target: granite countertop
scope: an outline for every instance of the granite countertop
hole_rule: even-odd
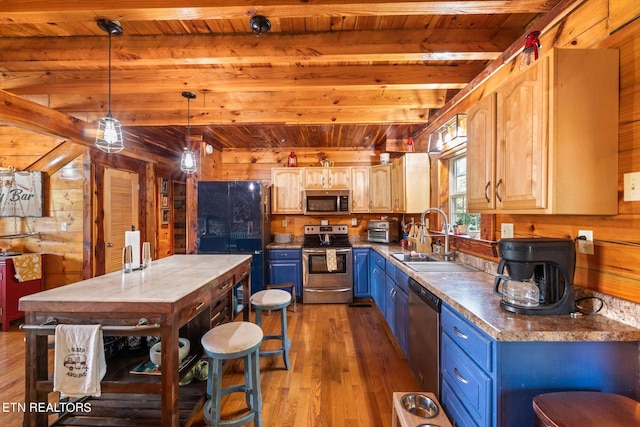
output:
[[[493,284],[495,275],[488,271],[495,263],[483,261],[473,267],[480,268],[477,272],[415,272],[390,255],[402,251],[401,247],[396,245],[383,245],[359,242],[353,247],[371,247],[400,269],[436,295],[490,336],[499,341],[640,341],[640,329],[598,314],[573,317],[569,315],[524,315],[510,312],[499,307],[500,297],[493,293]]]

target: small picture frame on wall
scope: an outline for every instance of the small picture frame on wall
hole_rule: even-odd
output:
[[[160,193],[162,194],[169,195],[170,193],[169,179],[165,177],[160,177]]]
[[[169,207],[169,196],[167,195],[162,195],[161,198],[161,208],[168,209]]]
[[[170,210],[168,209],[162,209],[161,212],[161,221],[162,225],[168,225],[170,222]]]

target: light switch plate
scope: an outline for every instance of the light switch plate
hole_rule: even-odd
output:
[[[514,225],[511,223],[502,223],[501,226],[501,238],[513,238],[514,236]]]
[[[594,254],[593,235],[593,230],[578,230],[578,253],[592,255]],[[583,239],[579,237],[585,237]]]
[[[624,201],[640,201],[640,172],[636,172],[632,173],[624,173]]]
[[[358,225],[357,220],[358,222],[357,218],[353,217],[352,219],[351,217],[351,224],[352,226],[356,226]]]

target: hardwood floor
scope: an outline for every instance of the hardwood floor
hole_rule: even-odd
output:
[[[291,369],[286,371],[281,357],[261,358],[261,386],[263,398],[263,425],[277,427],[297,426],[332,427],[350,427],[354,426],[387,427],[392,426],[392,391],[410,391],[419,389],[403,353],[396,344],[382,316],[376,307],[351,307],[342,304],[312,305],[298,304],[296,313],[288,311],[289,336],[292,342],[290,355]],[[0,413],[0,425],[10,427],[22,425],[22,414],[7,409],[5,405],[24,401],[24,334],[13,324],[11,330],[0,334],[0,401],[4,404]],[[244,394],[235,393],[223,399],[223,418],[233,416],[244,408]],[[224,385],[242,382],[242,362],[238,360],[225,365]],[[263,326],[265,334],[276,333],[280,328],[278,312],[264,316]],[[194,423],[196,427],[205,426],[200,414]],[[267,342],[266,346],[276,346],[278,342]]]

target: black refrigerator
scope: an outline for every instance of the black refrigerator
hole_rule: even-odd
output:
[[[208,254],[225,253],[252,254],[251,272],[251,295],[265,288],[265,247],[271,240],[270,209],[270,188],[266,186],[260,181],[200,181],[198,185],[198,218],[197,222],[198,242],[198,253]]]

